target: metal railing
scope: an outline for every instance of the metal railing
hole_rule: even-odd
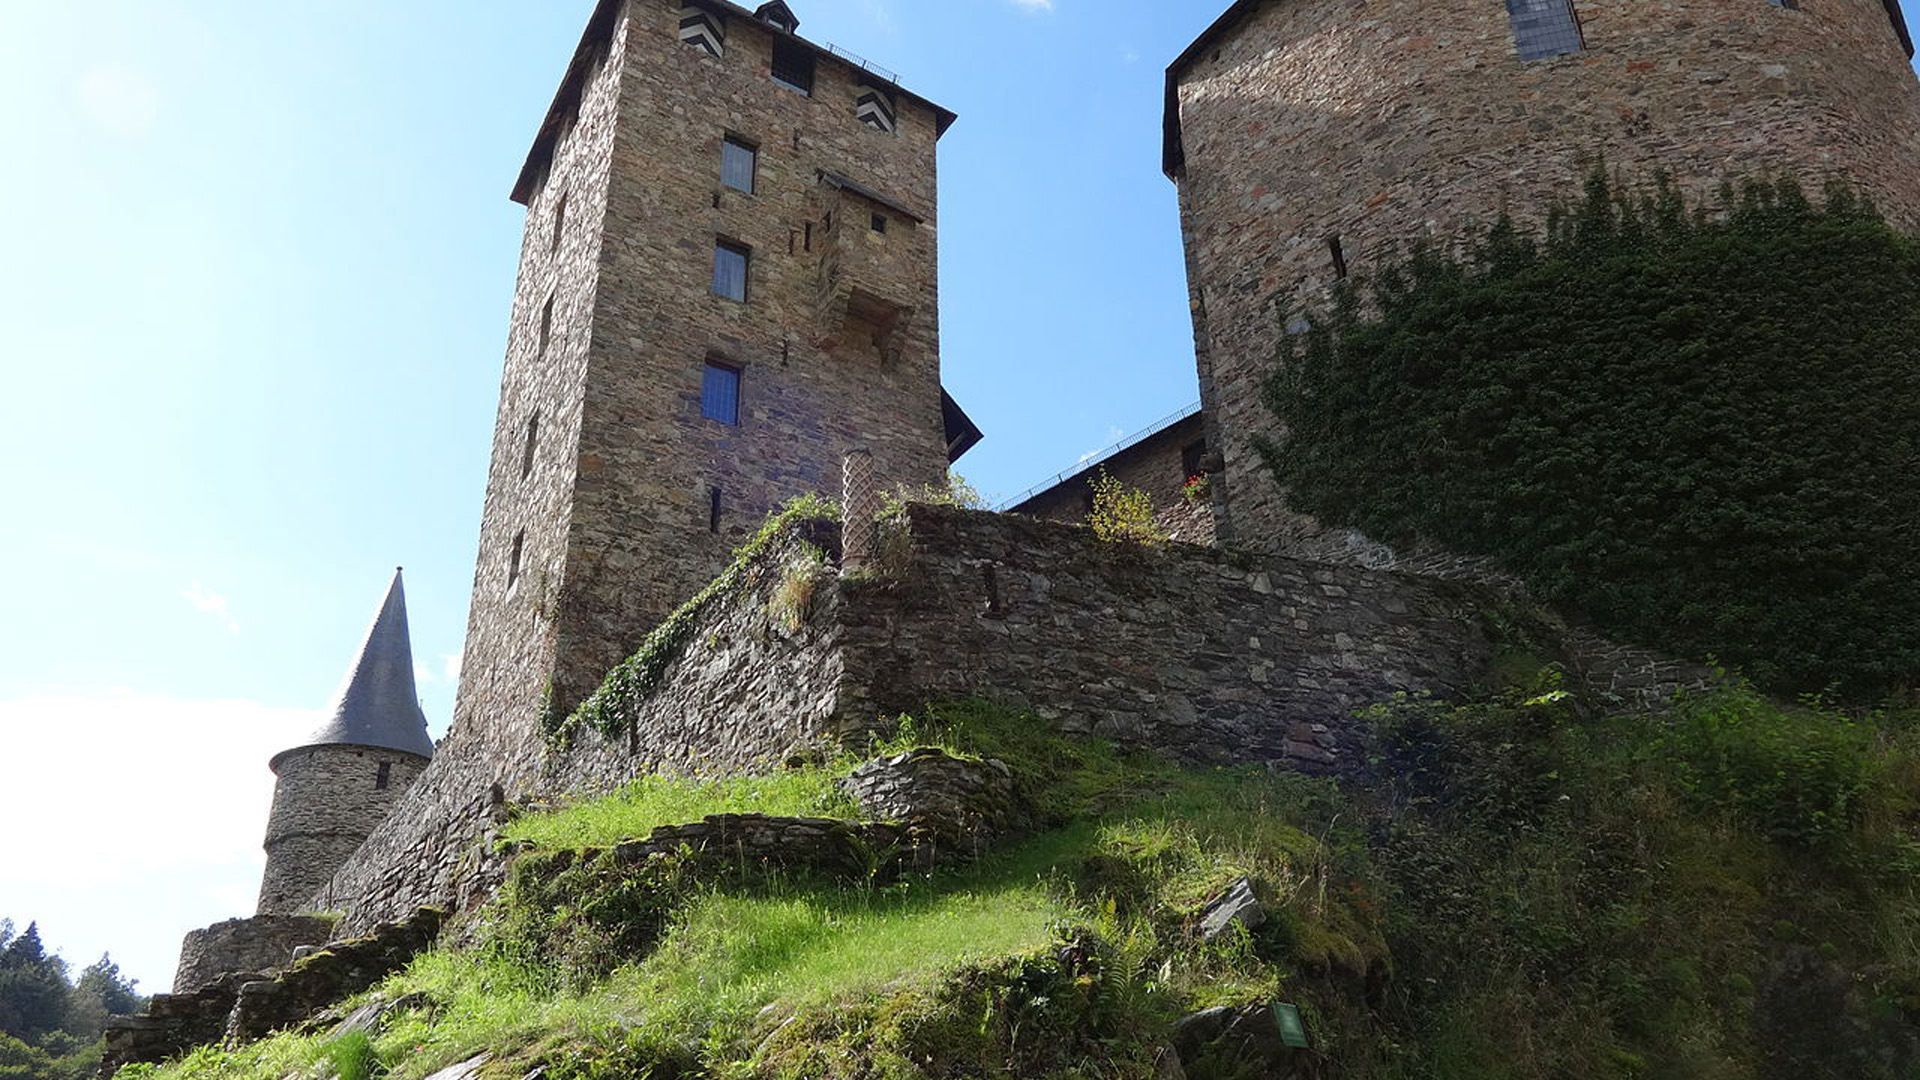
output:
[[[897,86],[901,80],[898,73],[873,63],[829,41],[825,47],[832,54]]]
[[[995,510],[1005,512],[1054,487],[1075,476],[1090,470],[1110,460],[1118,454],[1201,412],[1202,402],[1196,402],[1123,439],[1109,448],[1082,460],[1074,466],[1031,488],[1020,495],[999,505]]]

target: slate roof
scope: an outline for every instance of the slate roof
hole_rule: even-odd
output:
[[[417,695],[401,571],[396,571],[389,590],[340,689],[328,718],[301,748],[322,745],[343,745],[393,750],[429,758],[435,751]]]

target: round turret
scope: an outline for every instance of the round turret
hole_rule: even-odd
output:
[[[264,845],[268,856],[258,907],[260,915],[291,914],[306,910],[339,868],[367,838],[428,763],[434,750],[416,694],[402,580],[398,571],[326,721],[306,744],[277,754],[270,763],[278,778]]]

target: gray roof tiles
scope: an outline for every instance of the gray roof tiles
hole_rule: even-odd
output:
[[[385,599],[372,622],[355,661],[339,691],[328,718],[304,746],[344,745],[393,750],[429,758],[435,751],[417,695],[401,572],[397,570]]]

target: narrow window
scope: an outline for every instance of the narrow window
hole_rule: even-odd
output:
[[[750,256],[750,250],[743,246],[723,240],[716,242],[712,291],[731,300],[744,301],[747,297]]]
[[[508,571],[508,589],[512,589],[520,577],[524,550],[525,532],[523,528],[515,537],[511,546]]]
[[[721,531],[722,509],[722,490],[719,486],[710,487],[709,525],[710,533],[717,535]]]
[[[1506,0],[1520,60],[1527,61],[1580,52],[1585,47],[1577,17],[1569,0]]]
[[[1182,480],[1193,478],[1201,475],[1206,453],[1206,443],[1202,440],[1187,445],[1182,452]]]
[[[539,351],[543,354],[547,351],[551,338],[555,302],[555,298],[550,296],[543,308],[539,330]]]
[[[876,213],[872,215],[871,222],[872,231],[884,234],[887,230],[888,221],[885,216]]]
[[[390,785],[392,766],[390,762],[379,762],[376,778],[376,790],[388,790]]]
[[[535,460],[538,435],[539,415],[537,411],[528,421],[525,438],[521,478],[526,479],[532,472]]]
[[[773,44],[771,74],[774,81],[795,91],[811,96],[815,80],[815,55],[810,48],[797,42],[784,39],[776,39]]]
[[[1792,10],[1799,10],[1800,6],[1798,0],[1767,0],[1774,6]]]
[[[757,150],[754,146],[729,135],[723,142],[721,178],[724,185],[749,194],[755,191],[757,159]]]
[[[741,373],[739,369],[709,360],[705,368],[701,400],[703,417],[731,425],[738,425],[740,421]]]
[[[810,221],[804,225],[803,244],[805,252],[811,252],[813,245],[813,223]]]
[[[566,193],[562,193],[558,198],[555,212],[549,251],[556,252],[560,249],[563,240],[568,204],[568,197]]]
[[[1336,278],[1344,280],[1348,277],[1348,267],[1341,240],[1337,235],[1328,238],[1328,245],[1334,268]]]

